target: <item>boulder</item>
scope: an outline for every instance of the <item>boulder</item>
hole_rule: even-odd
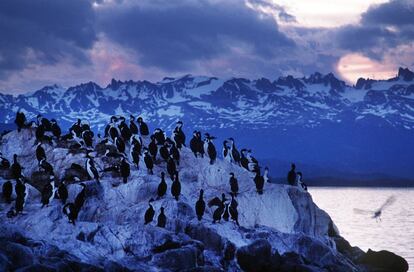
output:
[[[0,271],[7,271],[11,268],[11,264],[8,259],[4,254],[0,253]]]
[[[271,271],[273,263],[272,260],[272,249],[270,244],[267,240],[259,239],[248,245],[242,247],[237,250],[237,261],[241,269],[248,272]]]
[[[5,243],[1,243],[0,247],[2,248],[1,250],[8,258],[14,269],[21,268],[19,267],[29,266],[33,264],[34,262],[34,258],[32,250],[29,248],[20,244],[12,242],[3,242]]]
[[[223,246],[223,242],[222,238],[217,232],[217,231],[204,225],[198,224],[191,224],[186,227],[185,232],[188,235],[193,239],[200,241],[204,244],[206,248],[214,251],[219,252],[222,250]]]
[[[19,272],[40,272],[38,271],[47,272],[57,272],[58,270],[52,267],[41,264],[34,264],[32,265],[23,267],[14,271]]]
[[[154,255],[152,261],[155,265],[161,268],[168,269],[175,271],[181,271],[196,268],[197,264],[198,255],[200,254],[199,250],[195,247],[191,246],[186,246],[181,248],[168,250],[164,252]]]
[[[366,254],[361,257],[358,261],[360,263],[381,271],[404,272],[408,271],[409,267],[407,261],[403,258],[391,252],[384,250],[377,252],[369,249]]]

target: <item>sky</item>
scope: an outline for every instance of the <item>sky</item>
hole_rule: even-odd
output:
[[[143,80],[158,81],[167,76],[180,76],[186,74],[213,76],[224,78],[235,77],[257,78],[266,77],[272,79],[288,75],[300,77],[309,75],[317,71],[323,73],[332,72],[352,85],[360,77],[379,79],[394,77],[399,67],[414,68],[414,0],[198,0],[136,0],[1,0],[0,5],[0,92],[16,94],[35,90],[47,85],[57,84],[66,87],[92,81],[104,86],[113,78],[121,80]]]

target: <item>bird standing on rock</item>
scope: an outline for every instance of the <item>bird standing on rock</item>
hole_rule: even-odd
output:
[[[6,203],[10,204],[11,203],[11,199],[13,188],[13,186],[10,180],[5,182],[4,182],[2,186],[2,194],[4,199]]]
[[[146,211],[144,216],[145,222],[145,224],[147,224],[153,221],[153,218],[155,214],[155,212],[152,205],[151,206],[151,202],[154,200],[151,198],[148,203],[149,205],[148,209]]]
[[[288,173],[287,178],[288,184],[293,186],[294,184],[295,186],[296,178],[296,171],[295,173],[296,166],[293,162],[291,165],[291,169]]]
[[[130,175],[130,165],[128,161],[124,158],[121,161],[120,170],[121,176],[123,179],[123,183],[127,183],[128,178]]]
[[[100,180],[99,174],[96,168],[94,160],[88,155],[87,154],[87,159],[85,163],[85,167],[89,176],[90,179],[95,179],[99,184]]]
[[[165,174],[163,171],[161,174],[161,180],[159,186],[158,184],[157,194],[159,198],[163,197],[166,193],[167,189],[167,184],[165,180]]]
[[[229,180],[231,191],[233,194],[237,196],[239,190],[238,181],[235,177],[233,172],[231,172],[230,175],[230,180]]]
[[[68,192],[65,181],[63,180],[59,186],[57,190],[57,194],[62,203],[62,204],[66,204],[66,203],[68,196]]]
[[[235,142],[233,138],[229,138],[230,144],[230,156],[232,160],[232,162],[239,165],[240,163],[240,154],[235,145]]]
[[[206,135],[204,147],[205,147],[205,151],[208,155],[210,159],[210,164],[214,164],[215,160],[216,160],[217,154],[216,149],[212,141],[212,140],[216,138],[214,136],[210,136],[207,132],[205,135]]]
[[[144,161],[149,174],[152,175],[153,173],[153,168],[154,164],[152,156],[151,156],[146,148],[144,150]]]
[[[156,161],[156,157],[157,155],[158,149],[155,138],[154,136],[151,136],[151,140],[148,146],[148,150],[151,155],[154,162]]]
[[[206,205],[204,200],[203,198],[204,190],[202,189],[200,189],[199,198],[196,203],[195,208],[198,220],[201,221],[202,218],[204,214]]]
[[[254,180],[258,194],[261,195],[263,194],[264,180],[263,175],[262,177],[259,170],[257,173],[256,171],[256,175],[254,179]]]
[[[18,132],[22,131],[21,130],[25,125],[26,121],[26,117],[24,113],[19,110],[16,114],[15,123],[17,127]]]
[[[173,181],[175,173],[177,172],[177,168],[174,160],[172,156],[173,155],[170,155],[167,162],[167,171],[170,176],[170,177]]]
[[[134,116],[132,115],[130,115],[130,125],[129,127],[130,131],[133,135],[137,135],[139,131],[137,125],[135,123]]]
[[[46,154],[41,142],[39,142],[36,148],[35,154],[36,152],[36,157],[39,163],[44,159],[46,159]]]
[[[176,126],[173,132],[173,138],[175,142],[178,149],[181,149],[183,145],[184,146],[185,146],[185,142],[186,138],[184,133],[182,130],[183,123],[182,121],[178,121],[176,124]]]
[[[22,176],[22,167],[17,160],[17,154],[14,154],[13,157],[13,164],[11,166],[11,173],[13,178],[17,180],[19,178]]]
[[[137,121],[139,125],[139,130],[141,135],[144,136],[148,136],[149,134],[149,129],[146,123],[144,122],[142,117],[138,117]]]
[[[50,182],[44,186],[41,197],[42,207],[43,208],[44,206],[48,206],[53,199],[55,195],[55,188],[54,177],[52,176],[50,176]]]
[[[172,184],[171,191],[171,193],[178,202],[179,198],[179,197],[181,193],[181,184],[179,180],[178,172],[176,172],[174,176],[174,180]]]
[[[165,228],[167,219],[166,218],[165,214],[164,213],[164,207],[161,207],[160,209],[160,213],[158,217],[157,224],[158,227]]]

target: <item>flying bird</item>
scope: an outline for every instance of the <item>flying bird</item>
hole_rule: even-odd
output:
[[[370,210],[366,210],[355,208],[353,209],[355,213],[366,215],[371,215],[371,218],[374,219],[381,221],[381,216],[384,209],[394,203],[396,199],[395,198],[394,196],[390,196],[381,206],[381,207],[376,210],[372,211]]]

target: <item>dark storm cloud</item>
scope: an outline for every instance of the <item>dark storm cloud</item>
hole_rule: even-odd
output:
[[[414,40],[414,5],[411,1],[405,0],[394,0],[383,4],[371,6],[366,12],[361,15],[360,25],[349,25],[339,28],[336,34],[338,43],[341,48],[365,53],[372,57],[380,58],[382,52],[403,44],[412,43]]]
[[[96,35],[94,27],[94,14],[90,1],[78,0],[35,0],[2,0],[0,3],[0,77],[4,77],[10,72],[16,70],[20,70],[30,65],[45,64],[53,64],[58,62],[68,55],[73,62],[81,63],[88,62],[88,58],[85,54],[84,50],[92,47],[96,39]]]
[[[279,31],[276,21],[269,15],[260,13],[246,6],[243,1],[225,1],[213,3],[209,1],[187,2],[172,6],[163,1],[157,1],[157,5],[113,6],[103,11],[99,16],[101,29],[112,40],[128,48],[135,50],[140,55],[140,64],[157,67],[169,71],[178,71],[191,68],[194,61],[206,60],[236,52],[243,54],[251,54],[261,58],[273,58],[283,50],[287,51],[295,46],[295,42]]]

